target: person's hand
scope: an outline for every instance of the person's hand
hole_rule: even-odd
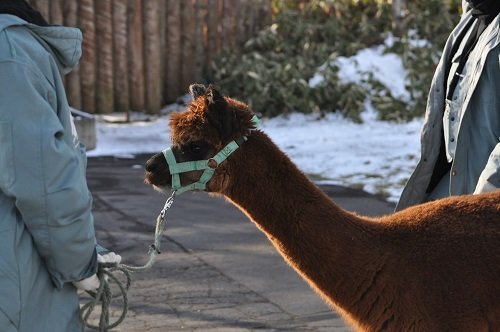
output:
[[[95,291],[99,288],[100,284],[99,278],[95,274],[90,277],[79,281],[73,282],[73,285],[78,289],[84,291]],[[121,256],[113,252],[109,252],[102,255],[98,253],[97,258],[98,263],[105,264],[119,264],[121,261]]]
[[[92,276],[82,280],[78,281],[72,282],[75,287],[80,290],[85,291],[95,291],[99,288],[100,284],[100,281],[96,274],[92,275]]]
[[[100,254],[97,255],[97,259],[98,263],[104,264],[108,263],[115,264],[119,264],[121,261],[121,256],[113,252],[109,252],[107,253],[102,255]]]

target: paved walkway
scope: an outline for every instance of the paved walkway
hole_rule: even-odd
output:
[[[350,331],[336,313],[330,310],[300,277],[287,265],[265,237],[240,211],[220,198],[211,197],[203,193],[187,193],[177,198],[172,208],[167,214],[167,225],[162,244],[162,252],[155,265],[149,272],[133,274],[133,284],[129,293],[130,311],[125,321],[114,331],[205,331],[235,332],[252,331]],[[166,198],[142,182],[143,168],[146,156],[140,156],[135,159],[91,158],[88,164],[88,183],[94,197],[94,213],[98,242],[122,255],[124,263],[139,265],[145,263],[148,248],[153,238],[155,219]],[[381,215],[392,212],[393,206],[373,196],[357,191],[333,186],[321,187],[339,204],[346,209],[369,215]],[[114,308],[112,314],[116,317],[118,308]]]

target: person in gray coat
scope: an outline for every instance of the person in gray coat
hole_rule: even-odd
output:
[[[78,140],[63,86],[61,74],[69,72],[76,64],[81,54],[82,33],[77,29],[48,25],[40,14],[32,9],[24,0],[1,0],[0,5],[0,332],[67,332],[80,331],[79,308],[77,289],[90,290],[100,286],[96,274],[98,256],[91,209],[92,201],[86,182],[86,157],[84,149]],[[119,262],[118,255],[114,255],[114,261],[108,257],[103,260]]]
[[[447,41],[431,85],[421,137],[421,159],[404,189],[396,210],[400,210],[413,205],[454,195],[477,194],[500,189],[500,14],[500,0],[467,0],[464,4],[464,13],[460,21],[450,35]]]

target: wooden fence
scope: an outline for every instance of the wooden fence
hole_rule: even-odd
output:
[[[50,23],[78,27],[84,32],[83,55],[77,68],[65,78],[67,94],[70,105],[90,113],[122,112],[130,110],[157,113],[163,105],[174,101],[185,92],[190,83],[203,81],[203,71],[216,55],[225,50],[236,52],[244,42],[271,19],[271,0],[31,0],[30,2]]]

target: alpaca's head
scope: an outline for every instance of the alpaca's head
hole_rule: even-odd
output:
[[[227,181],[227,161],[218,165],[214,165],[211,159],[229,143],[235,140],[240,143],[242,137],[249,135],[256,125],[252,123],[253,113],[245,104],[222,95],[218,90],[211,86],[207,87],[199,84],[190,85],[190,90],[193,100],[188,106],[186,111],[172,114],[169,125],[171,133],[172,145],[170,149],[177,163],[205,160],[209,160],[208,165],[212,166],[217,166],[212,177],[206,185],[207,190],[211,192],[220,192]],[[158,153],[149,159],[146,164],[145,182],[154,186],[159,189],[165,189],[172,186],[172,179],[169,167],[163,153]],[[186,186],[198,181],[204,171],[194,170],[179,174],[180,184]]]

